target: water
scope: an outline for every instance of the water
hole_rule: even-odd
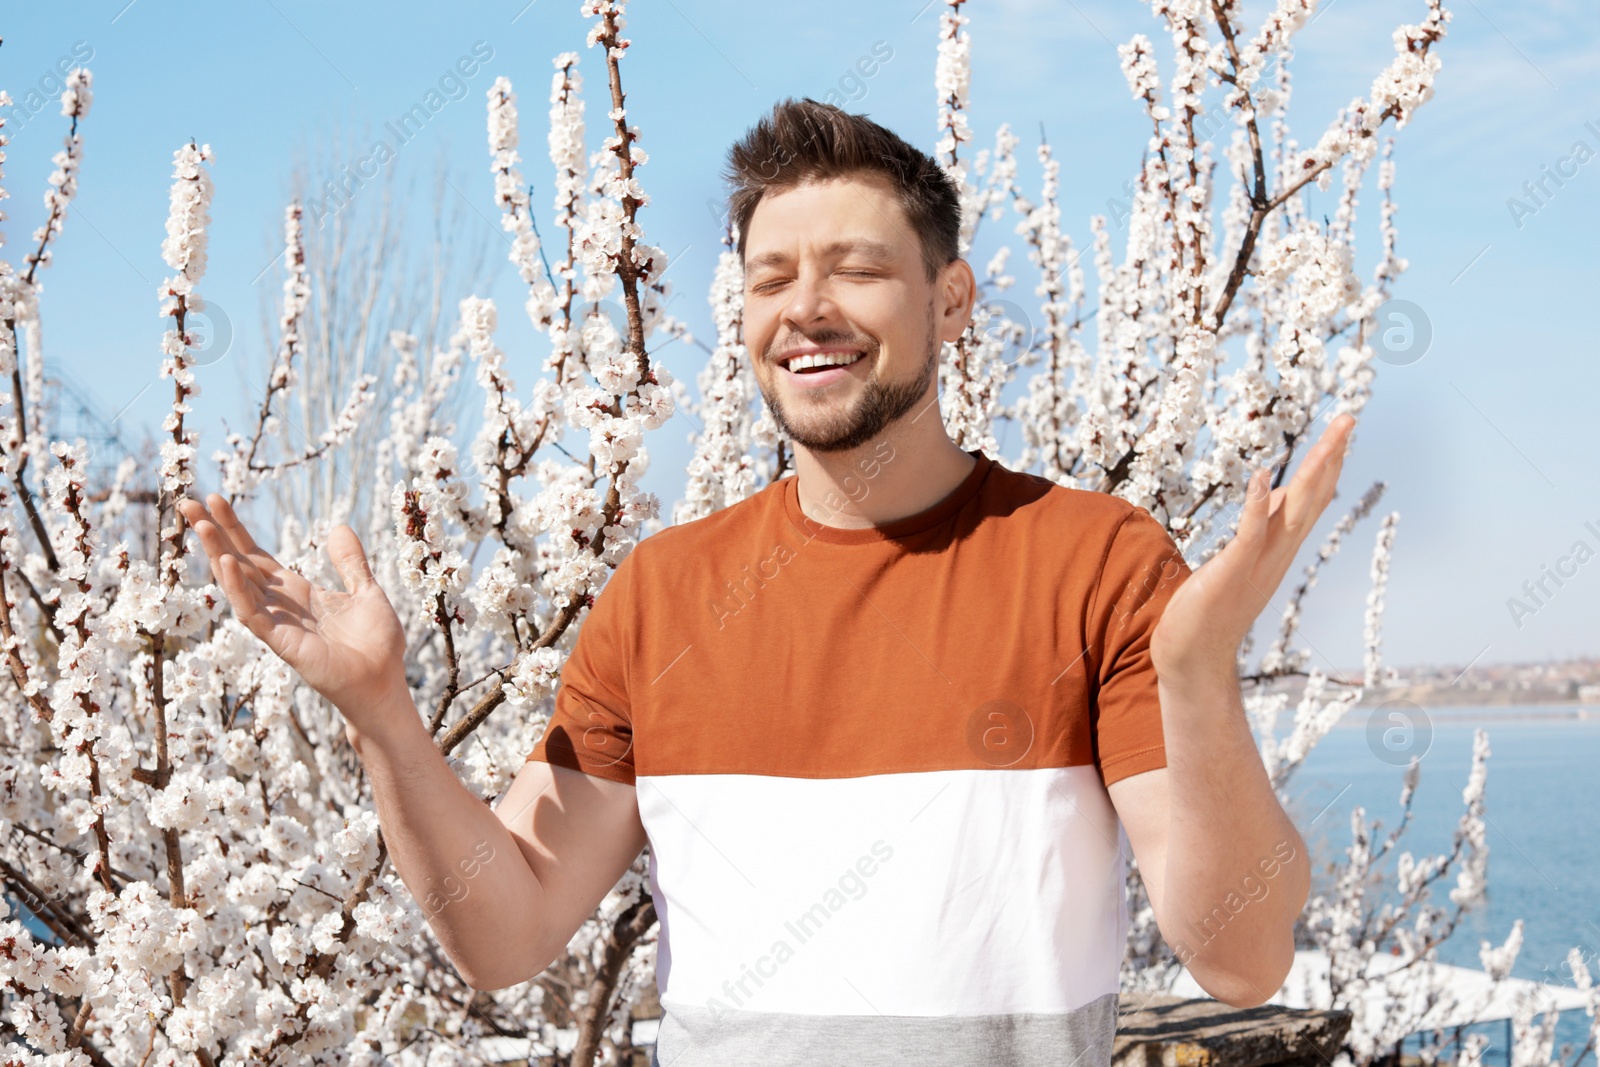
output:
[[[1595,851],[1600,795],[1600,718],[1591,707],[1588,720],[1535,718],[1568,709],[1515,707],[1507,708],[1428,708],[1434,738],[1422,762],[1412,825],[1401,842],[1416,855],[1447,852],[1463,808],[1461,795],[1470,767],[1474,728],[1485,729],[1491,746],[1485,802],[1490,856],[1488,904],[1469,913],[1439,954],[1443,962],[1480,969],[1479,943],[1502,944],[1516,918],[1524,919],[1524,944],[1512,974],[1532,980],[1570,985],[1566,956],[1574,946],[1583,951],[1593,973],[1600,969],[1600,858]],[[1292,812],[1319,866],[1341,857],[1349,842],[1350,812],[1357,805],[1389,827],[1398,820],[1402,769],[1381,761],[1369,747],[1366,728],[1370,709],[1357,708],[1319,744],[1291,782]],[[1590,1020],[1580,1012],[1568,1012],[1561,1017],[1556,1043],[1584,1044]],[[1504,1062],[1505,1026],[1501,1023],[1483,1030],[1496,1046],[1484,1057],[1488,1063]],[[1435,890],[1435,902],[1444,906],[1453,875]]]

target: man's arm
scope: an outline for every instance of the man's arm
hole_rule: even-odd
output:
[[[1129,838],[1164,939],[1202,988],[1219,1000],[1239,1007],[1263,1003],[1279,989],[1294,959],[1293,926],[1307,898],[1311,873],[1305,844],[1275,796],[1241,708],[1237,679],[1232,677],[1211,685],[1159,686],[1168,766],[1114,782],[1108,791]]]
[[[1218,999],[1237,1006],[1264,1003],[1279,989],[1293,962],[1293,927],[1309,893],[1309,861],[1303,841],[1277,799],[1259,755],[1242,706],[1237,672],[1238,650],[1334,492],[1354,419],[1347,414],[1335,418],[1287,486],[1272,490],[1265,470],[1250,480],[1236,534],[1227,546],[1186,579],[1167,601],[1150,641],[1150,660],[1156,672],[1166,767],[1113,782],[1108,789],[1138,860],[1162,935],[1199,984]]]
[[[477,989],[501,988],[536,976],[562,951],[579,926],[638,854],[645,841],[633,787],[536,761],[527,761],[498,807],[491,810],[459,781],[427,732],[406,684],[404,630],[372,572],[355,532],[343,524],[329,533],[328,552],[345,589],[318,587],[259,547],[226,500],[213,494],[207,501],[179,500],[178,510],[194,530],[239,621],[342,713],[349,738],[372,781],[381,829],[400,878],[423,907],[430,925],[463,978]]]
[[[493,810],[463,786],[428,734],[414,708],[398,709],[392,721],[416,724],[389,737],[351,737],[372,783],[379,820],[398,875],[423,909],[435,935],[466,984],[483,991],[503,988],[535,977],[563,952],[574,933],[637,857],[646,840],[637,808],[635,787],[529,759]]]

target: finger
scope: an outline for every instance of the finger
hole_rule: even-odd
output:
[[[206,499],[220,527],[239,551],[253,563],[266,578],[293,583],[292,572],[285,568],[268,552],[259,546],[229,503],[218,494],[212,494]]]
[[[1266,534],[1271,513],[1271,506],[1275,491],[1270,488],[1271,467],[1263,467],[1253,473],[1246,486],[1246,499],[1234,540],[1255,550]]]
[[[1323,432],[1312,451],[1319,454],[1320,463],[1332,466],[1335,470],[1342,466],[1343,459],[1348,450],[1350,438],[1355,424],[1354,417],[1346,413],[1335,418]]]
[[[176,506],[191,527],[198,521],[213,518],[203,503],[195,498],[184,497],[177,500]]]
[[[353,594],[358,592],[374,581],[367,559],[358,537],[348,525],[341,524],[330,532],[327,549],[331,561],[343,581],[346,591]]]
[[[230,554],[222,557],[217,568],[218,577],[223,590],[233,608],[235,617],[263,642],[273,627],[272,619],[265,611],[265,598],[260,589],[244,579],[239,557]]]
[[[179,498],[176,502],[175,506],[182,515],[189,528],[199,533],[198,528],[199,523],[211,523],[215,529],[215,519],[202,502],[193,498]],[[201,542],[202,546],[215,564],[215,554],[202,537]]]
[[[245,579],[257,587],[264,593],[269,583],[256,565],[240,553],[213,519],[205,518],[192,522],[191,527],[211,562],[214,571],[218,570],[224,558],[231,559],[242,572]]]
[[[1272,467],[1257,468],[1246,482],[1244,506],[1232,538],[1223,550],[1194,572],[1189,580],[1204,588],[1220,590],[1232,601],[1243,591],[1243,585],[1255,586],[1252,578],[1262,551],[1266,547],[1270,520],[1268,508],[1272,493],[1271,485]],[[1268,594],[1257,589],[1263,602]]]
[[[1337,484],[1349,435],[1354,425],[1353,417],[1344,413],[1333,421],[1307,455],[1291,484],[1282,510],[1284,525],[1296,539],[1296,545],[1304,539],[1332,497]]]
[[[243,550],[227,532],[213,511],[197,500],[186,499],[180,501],[178,506],[182,509],[190,527],[201,537],[202,546],[214,560],[222,554],[231,553],[237,554],[243,559]],[[202,524],[210,528],[209,538],[200,534]],[[222,500],[216,494],[212,494],[211,500]]]
[[[249,531],[238,518],[237,514],[227,500],[219,494],[209,494],[206,502],[210,511],[220,526],[242,552],[253,553],[261,551]]]

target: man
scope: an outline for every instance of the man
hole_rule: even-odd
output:
[[[221,498],[183,504],[240,619],[340,709],[371,781],[395,868],[419,898],[441,884],[483,842],[518,861],[481,864],[470,907],[442,909],[429,922],[466,982],[489,990],[528,980],[548,965],[648,841],[659,936],[660,1064],[1109,1063],[1125,929],[1123,830],[1141,871],[1162,932],[1202,987],[1234,1005],[1265,1002],[1285,978],[1310,877],[1305,846],[1271,790],[1240,704],[1236,650],[1333,492],[1353,419],[1337,418],[1285,489],[1256,474],[1234,540],[1192,576],[1161,525],[1124,501],[1017,473],[949,441],[937,411],[936,360],[969,323],[976,283],[957,251],[957,193],[933,160],[876,123],[808,100],[779,106],[731,150],[732,205],[745,265],[744,336],[765,401],[794,445],[795,474],[720,512],[642,540],[597,598],[564,671],[548,731],[494,811],[468,793],[434,747],[404,683],[402,632],[351,530],[339,527],[328,547],[349,591],[316,590],[262,553]]]

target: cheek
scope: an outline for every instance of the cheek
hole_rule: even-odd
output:
[[[898,359],[922,360],[928,341],[928,325],[925,316],[907,310],[918,306],[905,292],[890,292],[886,286],[884,292],[873,294],[871,299],[858,305],[854,320],[860,329],[869,333]]]
[[[757,359],[763,355],[776,336],[778,317],[772,310],[764,306],[765,302],[756,302],[746,298],[740,329],[741,340],[746,346],[752,358]]]

